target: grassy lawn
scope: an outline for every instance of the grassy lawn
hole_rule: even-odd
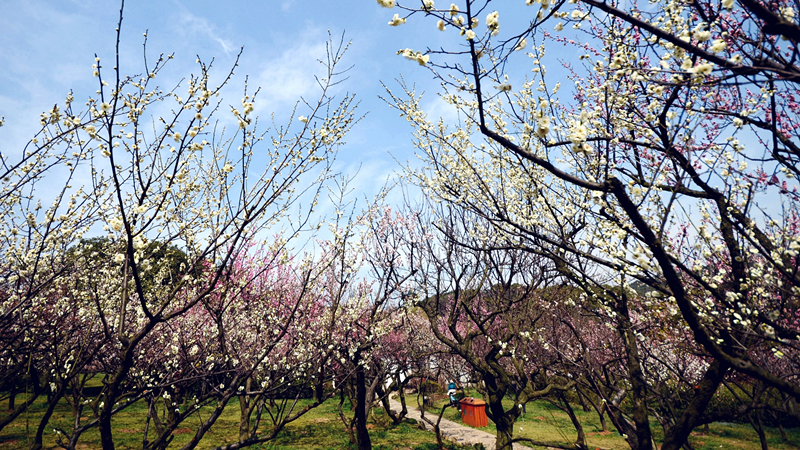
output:
[[[287,426],[274,440],[262,445],[249,447],[255,449],[286,450],[349,449],[348,433],[338,417],[338,399],[332,399]],[[369,425],[373,448],[381,450],[397,449],[412,450],[435,450],[435,437],[432,433],[420,430],[413,423],[404,423],[393,427],[381,408],[375,408]],[[144,419],[148,406],[141,401],[115,417],[113,423],[115,441],[118,449],[141,449],[144,435]],[[0,432],[0,450],[29,448],[36,431],[37,421],[45,407],[44,402],[37,402],[30,410]],[[201,442],[200,448],[206,449],[236,442],[238,433],[238,402],[232,402]],[[201,410],[174,432],[170,448],[179,448],[191,439],[200,421],[208,418],[209,407]],[[44,448],[57,448],[52,427],[57,426],[67,428],[75,420],[68,405],[63,402],[56,411],[44,439]],[[93,449],[100,447],[99,434],[95,428],[83,433],[78,448]],[[453,445],[452,450],[473,448]],[[16,401],[21,402],[25,398],[21,394]],[[155,436],[151,425],[151,438]]]
[[[338,399],[332,399],[286,427],[273,441],[251,449],[298,450],[349,449],[349,439],[345,428],[339,419],[337,409]],[[567,414],[545,401],[528,404],[526,414],[517,421],[514,432],[515,437],[527,437],[535,440],[568,443],[574,442],[575,432]],[[435,438],[432,433],[420,430],[411,422],[392,427],[381,408],[375,407],[369,425],[374,449],[435,450]],[[745,425],[714,423],[705,434],[699,430],[691,435],[690,441],[696,450],[727,449],[760,450],[758,437],[751,427]],[[115,417],[113,423],[115,441],[119,449],[141,449],[144,433],[144,421],[147,405],[141,401]],[[28,448],[45,405],[39,400],[30,410],[0,432],[0,450]],[[236,442],[238,430],[238,403],[232,402],[207,434],[198,448],[205,449]],[[575,411],[583,425],[590,448],[627,449],[625,441],[615,432],[602,433],[597,415],[593,412],[584,412],[578,407]],[[191,439],[199,423],[209,417],[210,408],[203,408],[174,432],[170,448],[179,448]],[[44,448],[56,448],[53,427],[69,428],[74,419],[68,405],[64,401],[56,410],[44,439]],[[766,429],[771,450],[800,449],[800,429],[787,430],[790,442],[783,442],[777,429]],[[78,448],[91,449],[100,448],[99,435],[95,428],[83,434]],[[462,423],[458,410],[447,408],[445,418]],[[656,422],[652,424],[657,443],[662,440],[661,429]],[[436,415],[446,399],[436,401],[436,406],[428,412]],[[482,429],[490,433],[497,432],[493,422],[489,421],[489,426]],[[417,404],[414,395],[407,398],[409,406]],[[151,425],[150,438],[156,436]],[[19,395],[17,402],[23,401],[24,395]],[[509,400],[505,407],[512,406]]]
[[[539,401],[527,404],[527,413],[517,420],[514,431],[514,437],[524,437],[541,441],[572,443],[576,440],[576,432],[567,414],[546,401]],[[748,425],[715,423],[710,425],[708,433],[703,433],[700,427],[693,433],[689,440],[695,450],[728,449],[761,450],[758,434]],[[607,425],[610,431],[603,434],[597,414],[593,411],[585,412],[579,406],[573,405],[576,414],[584,427],[587,443],[590,448],[623,449],[629,447],[621,436],[614,429],[610,420],[606,418]],[[770,449],[785,450],[800,448],[800,429],[786,429],[789,441],[783,443],[778,428],[765,428]],[[452,408],[447,408],[444,418],[462,424],[460,413]],[[658,422],[652,422],[652,428],[657,444],[663,440],[663,432]],[[437,415],[447,400],[443,398],[435,402],[435,407],[428,410],[432,414]],[[495,424],[489,419],[489,425],[481,429],[493,434],[497,433]],[[409,395],[407,401],[409,405],[416,405],[416,395]],[[467,391],[467,396],[471,395],[480,398],[480,393]],[[509,399],[503,403],[507,409],[513,405]]]

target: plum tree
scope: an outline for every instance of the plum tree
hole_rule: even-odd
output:
[[[793,1],[651,2],[645,7],[635,2],[531,1],[512,3],[469,1],[441,9],[426,1],[420,7],[391,2],[378,3],[405,11],[397,20],[435,19],[440,30],[461,34],[461,45],[433,50],[404,50],[399,53],[428,67],[443,83],[442,99],[459,110],[460,123],[432,122],[424,115],[419,97],[410,89],[388,99],[416,127],[416,143],[427,166],[410,173],[432,198],[465,209],[490,224],[513,245],[547,257],[594,302],[599,302],[616,322],[626,348],[634,423],[627,438],[633,448],[653,448],[646,403],[649,388],[643,372],[635,319],[658,310],[678,319],[673,326],[686,327],[707,356],[707,389],[698,389],[671,429],[663,448],[680,448],[730,369],[800,400],[800,382],[778,366],[795,364],[798,349],[797,208],[797,37],[797,6]],[[648,285],[646,301],[633,300],[636,285]],[[552,57],[555,48],[564,47],[574,53],[558,52],[559,62]],[[564,63],[564,70],[554,71],[551,65]]]
[[[241,103],[224,115],[218,93],[232,80],[233,68],[215,85],[211,65],[198,61],[198,72],[168,91],[155,84],[172,55],[160,55],[155,62],[145,59],[142,75],[124,76],[119,65],[119,36],[124,8],[120,8],[116,53],[110,73],[99,56],[91,67],[99,89],[87,100],[87,110],[78,112],[72,92],[64,104],[42,114],[41,129],[16,159],[4,151],[1,198],[2,300],[0,311],[3,376],[26,380],[34,395],[50,392],[49,408],[40,422],[32,447],[39,449],[52,407],[81,374],[102,373],[102,389],[85,404],[95,417],[85,426],[76,421],[73,431],[62,430],[59,440],[70,449],[88,427],[98,427],[104,449],[115,448],[111,416],[155,391],[168,396],[170,383],[191,378],[184,359],[194,346],[180,348],[180,333],[171,334],[179,324],[186,324],[185,335],[201,322],[226,333],[234,306],[246,303],[244,286],[270,276],[280,267],[275,260],[233,277],[237,285],[225,284],[233,267],[259,232],[281,226],[283,233],[270,254],[278,260],[286,254],[282,250],[309,222],[344,135],[357,120],[352,95],[335,101],[330,90],[340,80],[338,66],[348,45],[342,41],[330,41],[317,101],[297,103],[304,120],[290,116],[285,125],[263,131],[253,113],[258,95],[245,84]],[[236,335],[214,335],[218,348],[205,354],[207,365],[214,357],[216,374],[233,384],[214,388],[223,407],[278,343],[266,347],[263,354],[242,356],[231,351]],[[69,249],[99,232],[113,253],[78,258]],[[286,336],[298,310],[266,310],[263,303],[249,312],[254,320],[278,314],[278,337]],[[173,411],[158,440],[144,443],[146,448],[162,448],[171,438],[170,430],[200,404],[188,399],[185,410]],[[183,254],[176,272],[158,262],[175,248]],[[218,415],[217,410],[185,448],[194,448]],[[301,289],[287,304],[299,308],[308,298]],[[158,347],[164,350],[148,369],[144,363]],[[297,201],[302,194],[310,200],[302,209]],[[284,222],[291,210],[300,221]],[[29,405],[28,401],[17,405],[16,416]],[[288,284],[286,292],[296,292],[297,284]],[[309,279],[298,274],[301,288]],[[234,370],[247,361],[248,370]]]

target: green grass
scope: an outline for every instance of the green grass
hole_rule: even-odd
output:
[[[267,450],[346,450],[350,448],[348,434],[337,413],[338,400],[330,400],[286,427],[272,442],[251,448]],[[516,422],[514,432],[514,437],[527,437],[535,440],[568,443],[574,442],[576,434],[567,414],[547,402],[539,401],[527,405],[527,413]],[[381,408],[374,408],[369,425],[373,446],[377,450],[401,449],[406,450],[435,450],[435,436],[408,422],[393,427]],[[747,425],[714,423],[706,434],[699,429],[691,435],[690,441],[696,450],[728,449],[760,450],[757,433]],[[114,438],[118,449],[141,449],[147,404],[139,402],[115,417],[113,421]],[[30,410],[0,432],[0,450],[28,448],[45,407],[43,399],[36,402]],[[238,430],[238,403],[232,402],[204,438],[199,448],[209,448],[236,442]],[[583,412],[578,406],[575,411],[584,428],[590,448],[627,448],[627,443],[615,432],[603,435],[595,412]],[[176,431],[170,448],[178,448],[190,440],[201,421],[209,418],[210,406],[195,414]],[[74,418],[66,402],[62,402],[57,408],[44,439],[44,448],[56,448],[53,425],[69,429]],[[800,448],[800,429],[787,430],[789,443],[781,441],[778,430],[767,428],[770,449],[783,450]],[[91,449],[100,447],[99,435],[95,428],[83,434],[78,448]],[[461,424],[461,417],[457,410],[448,408],[444,417]],[[663,439],[660,425],[652,423],[657,443]],[[446,400],[441,398],[428,413],[437,414]],[[489,421],[489,426],[482,429],[492,434],[496,432],[495,424]],[[415,396],[407,396],[409,407],[416,404]],[[22,402],[25,395],[19,395],[17,401]],[[469,447],[453,446],[453,450]],[[151,426],[151,438],[156,437]],[[511,407],[510,399],[505,406]],[[613,430],[612,424],[608,421],[609,428]]]
[[[527,413],[515,422],[514,437],[523,437],[541,441],[565,443],[574,443],[577,435],[571,421],[566,413],[546,401],[536,401],[526,405]],[[702,433],[702,426],[693,432],[689,440],[695,450],[730,449],[761,450],[758,434],[748,425],[715,423],[710,425],[708,433]],[[583,426],[589,448],[623,449],[628,447],[622,436],[617,433],[607,416],[606,421],[610,433],[603,434],[598,416],[594,411],[584,412],[579,405],[573,405],[575,413]],[[800,429],[786,429],[789,442],[782,442],[778,428],[765,428],[770,449],[785,450],[800,448]],[[447,408],[444,418],[462,424],[460,413],[455,408]],[[663,441],[663,430],[654,420],[651,425],[657,444]],[[434,408],[428,409],[429,413],[437,415],[448,399],[444,398],[435,401]],[[496,433],[496,426],[490,419],[488,426],[481,429],[492,434]],[[407,403],[416,405],[415,396],[408,396]],[[509,409],[512,405],[512,400],[504,400],[504,408]],[[467,394],[480,398],[480,393],[467,391]]]
[[[310,411],[298,420],[290,424],[273,440],[266,444],[250,447],[254,449],[273,450],[334,450],[350,448],[348,434],[337,413],[338,399],[333,399]],[[382,450],[396,449],[413,450],[432,450],[436,447],[433,433],[420,430],[415,424],[407,422],[393,427],[381,408],[374,408],[374,413],[368,424],[374,449]],[[112,424],[117,449],[141,449],[147,406],[144,402],[139,402],[114,417]],[[0,432],[0,450],[29,448],[38,425],[38,419],[45,409],[44,401],[37,401],[29,410]],[[216,423],[206,435],[198,448],[205,449],[236,442],[238,433],[238,402],[230,403]],[[56,426],[70,429],[74,419],[66,401],[58,405],[44,438],[44,449],[57,448],[52,428]],[[175,431],[170,448],[179,448],[191,439],[200,421],[208,418],[210,408],[203,408]],[[91,449],[100,448],[99,434],[96,428],[83,433],[78,448]],[[451,450],[473,448],[451,445]],[[150,438],[156,437],[151,424]],[[17,401],[22,402],[25,395],[19,395]],[[309,401],[302,401],[301,408]],[[350,411],[346,409],[345,414],[350,415]]]

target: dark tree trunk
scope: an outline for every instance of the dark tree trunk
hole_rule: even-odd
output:
[[[573,425],[576,430],[577,436],[575,444],[575,447],[579,449],[586,449],[586,440],[584,431],[582,425],[578,419],[573,409],[567,400],[563,392],[559,391],[558,396],[564,407],[564,410],[568,415]]]
[[[582,394],[579,389],[576,388],[576,392],[577,394],[578,400],[584,412],[588,412],[591,410],[587,404],[587,402],[585,398]]]
[[[759,437],[761,448],[761,450],[769,450],[768,444],[766,438],[761,417],[760,411],[756,411],[755,413],[748,414],[748,418],[755,431],[756,431]],[[755,414],[755,418],[753,417]]]
[[[149,430],[151,419],[154,414],[154,400],[152,396],[147,399],[148,405],[148,413],[146,418],[143,436],[143,443],[142,448],[146,449],[148,445],[148,440]]]
[[[784,443],[788,441],[788,437],[784,428],[780,420],[780,418],[777,418],[778,427],[781,435],[781,439]]]
[[[13,412],[15,408],[15,401],[17,389],[16,388],[16,384],[14,384],[11,389],[9,393],[8,403],[8,407],[7,410]]]
[[[445,450],[444,442],[442,438],[440,426],[441,421],[444,414],[446,410],[450,405],[446,403],[441,410],[437,418],[436,423],[425,417],[424,411],[421,412],[421,416],[422,420],[426,422],[432,426],[436,436],[438,448],[440,450]]]
[[[608,432],[608,428],[605,416],[605,407],[604,405],[599,408],[595,407],[596,412],[597,412],[601,427],[601,430],[603,433]]]
[[[391,410],[389,397],[391,394],[391,392],[385,392],[382,387],[383,386],[378,385],[375,390],[387,415],[391,420],[394,425],[400,424],[407,414],[407,411],[404,400],[401,396],[401,400],[402,410],[399,412],[395,412]],[[400,395],[402,396],[402,392]]]
[[[367,396],[366,375],[363,367],[358,363],[356,371],[355,389],[356,393],[354,418],[357,446],[359,450],[371,450],[371,442],[368,430],[366,426],[367,414],[367,408],[366,406]]]
[[[63,396],[65,392],[63,386],[58,389],[58,390],[50,399],[48,402],[48,406],[42,418],[41,419],[35,436],[33,445],[31,447],[32,450],[38,450],[42,449],[43,435],[45,430],[57,404]]]
[[[349,437],[349,443],[352,445],[356,443],[355,436],[353,432],[353,421],[348,420],[344,414],[343,409],[344,400],[345,396],[345,392],[344,387],[345,383],[342,383],[342,386],[340,388],[340,399],[338,409],[339,416],[345,427],[348,433]],[[351,397],[351,403],[353,402]]]
[[[697,426],[698,422],[718,388],[723,379],[728,368],[728,365],[716,359],[709,367],[703,378],[697,386],[694,396],[686,407],[681,415],[669,429],[665,431],[665,438],[661,450],[678,450],[685,444],[692,430]]]
[[[15,408],[5,417],[0,422],[0,430],[2,430],[24,412],[25,412],[30,405],[41,395],[43,387],[40,383],[40,379],[39,374],[35,367],[31,367],[31,371],[29,377],[29,382],[33,392],[27,391],[26,387],[27,396],[26,400],[17,406],[14,401]],[[13,396],[9,400],[9,404],[11,407],[11,403]]]
[[[653,450],[652,437],[647,408],[647,385],[642,368],[636,338],[630,321],[626,295],[624,293],[617,297],[618,305],[617,312],[620,316],[617,329],[623,341],[626,353],[629,378],[631,385],[632,418],[634,423],[637,447],[633,450]]]
[[[406,416],[408,413],[407,404],[404,390],[406,389],[402,385],[400,390],[398,390],[398,395],[400,400],[401,406],[401,413],[400,411],[401,418]]]
[[[498,450],[511,450],[512,441],[513,437],[514,423],[521,410],[517,407],[513,407],[507,413],[503,408],[502,401],[506,393],[506,389],[497,385],[496,379],[489,378],[489,381],[485,380],[487,387],[487,415],[495,422],[496,428],[496,441],[495,448]]]
[[[584,393],[577,387],[576,388],[581,396],[581,397],[585,399],[591,406],[594,409],[598,416],[602,430],[602,432],[607,432],[608,428],[605,416],[606,404],[603,402],[598,401],[594,401],[589,395]]]

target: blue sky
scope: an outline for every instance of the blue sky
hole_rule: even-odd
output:
[[[438,32],[435,19],[416,14],[398,28],[387,25],[398,9],[381,8],[374,0],[341,2],[326,0],[287,0],[226,2],[206,0],[126,1],[121,36],[121,68],[124,76],[143,73],[142,45],[144,31],[148,33],[147,50],[151,63],[162,53],[175,55],[159,76],[159,86],[170,87],[197,71],[196,56],[207,62],[214,58],[218,78],[227,73],[241,47],[245,47],[234,80],[224,92],[223,106],[239,104],[246,75],[251,88],[262,87],[255,111],[265,121],[274,113],[276,124],[286,123],[296,101],[302,96],[314,100],[319,92],[313,76],[322,74],[317,59],[324,58],[328,33],[353,41],[343,66],[353,66],[346,81],[337,87],[340,99],[345,92],[356,93],[364,117],[347,137],[347,144],[340,151],[335,170],[352,178],[350,199],[359,201],[359,208],[401,170],[401,163],[415,163],[411,126],[378,97],[385,94],[381,82],[398,89],[396,79],[402,76],[407,83],[426,93],[422,108],[434,117],[455,118],[454,111],[435,96],[441,87],[428,69],[397,55],[399,49],[453,48],[466,42],[456,31]],[[39,129],[39,114],[62,102],[71,89],[79,106],[99,88],[92,72],[96,53],[106,71],[113,67],[114,47],[120,4],[118,0],[3,0],[0,4],[0,114],[6,118],[0,130],[0,150],[5,155],[16,155]],[[522,14],[504,13],[501,39],[524,26],[532,10],[520,1],[503,7],[521,8]],[[521,70],[511,72],[514,77],[524,77],[530,70],[528,57],[517,53]],[[402,201],[403,192],[395,190],[386,202],[394,205]],[[332,205],[322,204],[321,213],[331,213]],[[450,2],[439,0],[436,7],[447,8]],[[558,64],[550,64],[549,69],[560,72]],[[563,50],[558,50],[556,58],[565,57]]]
[[[406,47],[423,48],[423,38],[434,41],[448,38],[435,30],[435,21],[423,20],[412,21],[401,27],[391,27],[386,24],[396,10],[381,9],[375,2],[284,1],[239,1],[235,2],[165,0],[161,1],[128,1],[125,6],[122,33],[121,69],[125,75],[142,72],[142,34],[148,30],[148,55],[152,62],[161,53],[174,53],[175,57],[160,77],[159,85],[166,86],[197,70],[195,60],[198,54],[205,62],[214,57],[218,75],[223,75],[242,46],[244,50],[235,79],[228,89],[224,103],[235,104],[239,102],[245,75],[249,75],[251,87],[262,86],[256,111],[264,119],[274,112],[278,123],[284,122],[296,100],[303,96],[313,99],[318,92],[313,77],[321,72],[317,58],[323,58],[329,29],[333,36],[344,34],[353,44],[345,59],[346,65],[353,65],[339,91],[356,93],[361,102],[359,111],[366,116],[347,138],[348,145],[340,152],[340,171],[351,175],[362,166],[354,186],[362,195],[371,195],[399,166],[396,160],[413,159],[410,126],[377,97],[383,93],[381,81],[391,85],[399,75],[429,91],[428,101],[436,103],[434,92],[438,86],[427,70],[397,55],[397,50]],[[17,153],[37,130],[39,114],[62,101],[69,90],[73,89],[77,102],[93,95],[97,87],[91,68],[96,53],[106,68],[110,68],[114,52],[115,29],[119,13],[119,2],[110,0],[6,0],[0,3],[0,108],[5,124],[0,130],[3,154]]]
[[[236,76],[226,93],[224,104],[238,104],[245,75],[250,75],[250,85],[263,88],[255,111],[265,120],[274,112],[277,123],[285,123],[296,100],[303,96],[312,99],[318,94],[313,75],[321,73],[317,58],[323,58],[329,32],[353,42],[344,62],[354,67],[348,72],[349,79],[338,87],[340,96],[345,92],[356,93],[361,102],[359,112],[366,115],[347,138],[347,145],[340,151],[337,170],[353,177],[353,198],[371,197],[401,168],[399,162],[415,161],[410,125],[377,96],[385,94],[381,82],[395,88],[398,76],[428,94],[422,108],[435,116],[452,114],[435,96],[440,86],[427,69],[396,54],[399,49],[452,48],[465,42],[455,31],[437,32],[434,20],[416,15],[397,28],[386,24],[399,9],[383,9],[374,1],[287,0],[226,2],[206,0],[129,0],[125,7],[122,34],[121,68],[124,75],[142,73],[142,34],[148,30],[148,56],[153,60],[162,52],[176,55],[159,77],[161,86],[170,85],[198,70],[195,61],[198,54],[205,62],[215,58],[218,77],[227,72],[241,46],[244,50]],[[0,150],[5,155],[17,154],[38,129],[39,114],[62,101],[71,88],[78,102],[94,94],[98,83],[91,73],[96,53],[107,68],[111,67],[120,3],[116,0],[4,0],[0,2],[0,110],[6,124],[0,128]],[[530,18],[522,0],[502,5],[522,8],[519,14],[503,14],[501,38],[511,38],[510,33]],[[574,47],[554,47],[551,58],[574,61]],[[566,100],[570,89],[562,68],[551,62],[547,69],[566,83],[561,97]],[[515,61],[523,69],[507,71],[519,78],[529,73],[527,59],[521,52]],[[399,201],[402,193],[395,193],[389,203]],[[450,2],[437,0],[437,7],[447,7]]]

